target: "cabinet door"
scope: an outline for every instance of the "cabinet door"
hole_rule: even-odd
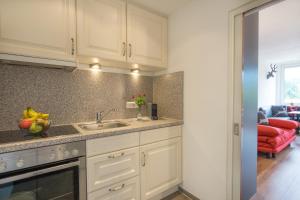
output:
[[[75,0],[4,0],[0,0],[0,53],[11,54],[34,57],[71,61],[75,61]]]
[[[125,0],[77,0],[77,22],[78,44],[78,54],[81,56],[93,57],[97,57],[121,61],[126,61],[126,4]]]
[[[139,181],[138,177],[137,177],[124,181],[123,181],[117,184],[112,185],[108,187],[98,190],[92,193],[88,194],[88,200],[139,200],[140,198],[140,192]]]
[[[139,175],[139,147],[135,148],[106,154],[89,158],[87,158],[87,186],[88,192],[94,191],[106,186],[117,183],[121,181]]]
[[[173,139],[167,140],[147,145],[141,147],[141,199],[143,200],[150,199],[175,186],[181,183],[181,138],[175,138]]]
[[[166,67],[167,63],[167,19],[144,10],[133,5],[129,4],[127,13],[128,33],[127,37],[128,39],[128,61],[132,63],[161,67]]]

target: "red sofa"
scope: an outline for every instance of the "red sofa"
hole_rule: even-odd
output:
[[[298,122],[290,120],[276,119],[269,119],[269,124],[267,125],[257,125],[258,131],[258,152],[260,152],[267,153],[268,157],[270,154],[274,158],[278,152],[282,151],[285,147],[289,146],[290,143],[295,140],[296,136],[296,129],[298,126]]]

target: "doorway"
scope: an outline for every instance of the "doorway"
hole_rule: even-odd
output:
[[[285,127],[278,127],[284,129],[283,131],[292,136],[288,142],[297,138],[295,143],[296,149],[290,148],[281,154],[282,146],[288,147],[287,143],[278,146],[270,151],[275,158],[277,152],[279,157],[272,160],[258,159],[259,163],[258,174],[260,177],[257,183],[257,150],[264,152],[260,146],[262,140],[269,140],[270,138],[263,138],[257,130],[257,115],[258,107],[262,105],[258,100],[258,94],[262,94],[258,90],[258,79],[260,79],[258,67],[261,63],[258,50],[261,50],[259,42],[261,38],[260,32],[261,26],[260,21],[262,12],[281,6],[286,7],[288,3],[292,2],[290,9],[285,12],[289,14],[293,10],[300,14],[300,8],[299,1],[291,0],[283,1],[254,1],[236,10],[231,13],[231,38],[230,42],[231,46],[231,62],[230,81],[229,101],[232,111],[230,112],[229,121],[234,125],[229,128],[229,144],[231,144],[231,150],[228,157],[232,159],[228,166],[231,171],[227,172],[232,175],[229,179],[231,188],[228,193],[232,195],[231,199],[236,199],[249,200],[256,192],[258,186],[259,188],[258,195],[255,196],[255,200],[299,199],[299,193],[297,189],[292,188],[300,182],[300,173],[298,178],[296,178],[299,164],[294,157],[298,157],[298,147],[300,151],[300,140]],[[298,96],[290,92],[288,94],[282,93],[284,87],[290,89],[292,88],[282,80],[284,78],[289,82],[294,76],[287,77],[283,76],[298,70],[298,65],[291,65],[284,62],[280,69],[274,70],[274,63],[270,67],[264,63],[264,67],[270,71],[264,78],[267,83],[275,82],[275,73],[282,70],[281,80],[277,81],[280,87],[275,90],[281,92],[280,95],[272,95],[268,92],[268,96],[276,96],[276,103],[280,102],[287,107],[294,107],[293,103],[289,106],[284,101],[297,100]],[[274,171],[274,168],[283,165],[282,170],[287,169],[284,173],[274,173],[273,180],[266,175],[273,172],[267,173],[263,176],[260,176],[262,165],[269,163],[270,169]],[[284,53],[278,54],[278,49],[276,49],[272,61],[278,64],[278,60]],[[281,17],[271,19],[276,22],[283,21],[284,15]],[[294,131],[299,124],[299,117],[298,122],[294,122],[295,126],[292,131]],[[281,163],[288,160],[293,164]],[[300,52],[296,56],[300,61]],[[294,174],[290,170],[295,169]],[[270,148],[265,144],[266,149]],[[226,198],[230,200],[230,195]],[[267,126],[273,126],[271,123]],[[288,42],[287,38],[284,42]],[[279,45],[282,50],[282,45]]]
[[[237,199],[248,200],[256,193],[257,183],[256,177],[257,173],[257,100],[258,89],[257,85],[258,79],[258,29],[259,25],[258,23],[259,17],[258,12],[262,9],[269,7],[281,2],[282,1],[274,1],[262,0],[252,2],[236,10],[232,11],[231,15],[230,34],[230,63],[231,65],[229,77],[230,82],[229,93],[229,122],[234,125],[228,128],[229,140],[229,153],[228,157],[231,162],[228,163],[229,175],[228,181],[232,185],[229,185],[227,199]]]
[[[259,153],[257,161],[257,188],[256,195],[250,200],[263,200],[267,199],[278,200],[299,200],[299,195],[298,188],[300,180],[300,175],[298,171],[300,160],[299,149],[299,138],[297,135],[297,128],[299,125],[299,117],[290,113],[298,113],[300,94],[298,83],[300,80],[300,68],[298,64],[300,59],[300,50],[299,46],[300,42],[300,22],[296,19],[300,17],[300,1],[296,0],[286,0],[262,9],[258,11],[259,17],[259,31],[258,78],[258,105],[259,115],[265,119],[257,121],[257,142],[258,140],[257,149]]]

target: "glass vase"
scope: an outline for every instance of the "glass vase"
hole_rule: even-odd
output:
[[[142,110],[140,106],[137,111],[137,119],[138,121],[142,120]]]

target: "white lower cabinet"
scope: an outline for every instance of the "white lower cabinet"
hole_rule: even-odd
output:
[[[140,178],[137,177],[121,182],[120,183],[109,186],[96,191],[88,194],[88,200],[140,200],[140,188],[139,179]]]
[[[106,154],[92,157],[87,159],[87,176],[88,192],[91,192],[111,184],[117,183],[121,181],[139,175],[139,148],[137,147],[121,151]]]
[[[181,183],[182,176],[181,169],[181,138],[176,138],[143,146],[140,148],[141,154],[141,191],[141,200],[147,200],[152,198],[158,195],[167,190],[172,188]]]
[[[169,190],[172,190],[182,182],[182,153],[181,126],[177,126],[136,133],[125,135],[102,138],[87,141],[87,196],[88,200],[155,200],[163,198]],[[139,137],[139,142],[136,141]]]

